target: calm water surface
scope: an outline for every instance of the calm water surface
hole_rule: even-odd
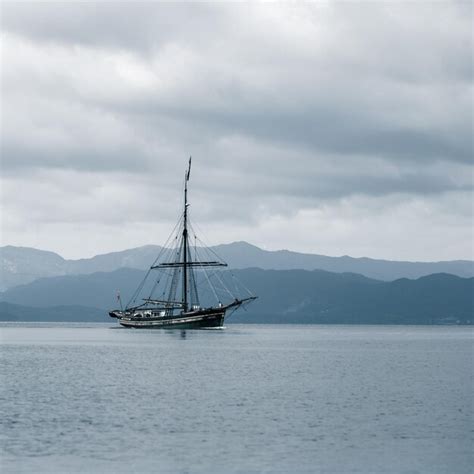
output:
[[[285,326],[229,325],[224,331],[159,331],[112,329],[110,325],[10,324],[0,325],[1,355],[0,472],[76,473],[180,472],[185,473],[251,473],[270,472],[293,473],[471,473],[473,464],[473,331],[466,327]]]

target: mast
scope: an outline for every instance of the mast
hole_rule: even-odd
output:
[[[184,203],[183,224],[181,238],[177,246],[179,250],[175,260],[170,262],[164,262],[152,265],[149,270],[158,269],[175,269],[172,274],[168,295],[169,304],[166,308],[171,312],[176,309],[176,305],[180,305],[183,313],[187,312],[191,303],[195,302],[199,302],[194,272],[193,268],[220,267],[227,267],[227,263],[216,261],[208,261],[192,260],[189,249],[188,234],[188,217],[187,210],[189,205],[187,197],[187,184],[190,178],[191,162],[190,156],[187,170],[185,174],[184,193]],[[182,266],[182,294],[181,301],[176,300],[177,287],[180,276],[180,270]],[[145,301],[158,301],[160,300],[150,297]],[[188,299],[188,287],[190,291],[191,300]],[[156,258],[155,263],[159,260]]]
[[[188,308],[187,293],[187,268],[188,264],[187,259],[188,241],[187,218],[187,209],[188,205],[187,200],[187,183],[189,179],[190,175],[191,163],[191,156],[189,159],[188,171],[187,169],[185,177],[184,200],[184,207],[183,238],[183,286],[183,312],[186,312]]]

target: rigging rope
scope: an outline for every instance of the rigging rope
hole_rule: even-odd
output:
[[[220,299],[219,299],[217,294],[209,278],[207,271],[205,267],[201,267],[204,272],[205,276],[212,291],[214,295],[217,302],[220,303]],[[197,251],[197,247],[196,250],[196,254],[198,255]]]

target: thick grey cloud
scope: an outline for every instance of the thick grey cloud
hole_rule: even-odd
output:
[[[187,155],[195,156],[193,200],[196,217],[207,222],[221,240],[245,239],[273,248],[281,246],[322,253],[347,253],[410,258],[437,258],[438,240],[409,252],[409,244],[379,230],[381,221],[387,230],[393,215],[411,225],[419,218],[411,241],[426,241],[450,212],[457,217],[444,234],[445,258],[471,256],[473,167],[472,38],[472,5],[468,3],[424,3],[246,4],[101,3],[2,3],[2,117],[1,142],[4,219],[2,226],[5,243],[50,247],[48,234],[56,232],[58,250],[75,253],[69,244],[60,242],[75,233],[119,233],[124,220],[135,228],[134,235],[111,242],[91,240],[87,253],[157,241],[179,206],[179,188]],[[370,252],[359,240],[355,219],[346,214],[347,240],[332,227],[331,213],[346,212],[349,202],[354,215],[359,214],[358,204],[363,203],[367,212],[365,224],[392,243],[391,253],[375,239]],[[286,232],[287,227],[309,225],[307,216],[323,220],[330,236],[324,246]],[[28,195],[14,195],[18,187],[28,189]],[[34,238],[24,230],[30,226],[36,229]],[[225,223],[226,232],[218,229],[218,222]],[[452,203],[466,212],[453,212]],[[270,229],[282,237],[272,239]]]
[[[209,21],[208,7],[203,4],[196,6],[192,4],[184,5],[165,3],[158,6],[152,2],[77,2],[25,3],[5,4],[2,13],[2,23],[10,31],[35,40],[69,45],[80,44],[95,47],[132,50],[139,52],[146,52],[152,48],[156,48],[174,38],[181,36],[186,37],[191,22],[194,33],[205,34]],[[201,25],[200,30],[195,29]]]

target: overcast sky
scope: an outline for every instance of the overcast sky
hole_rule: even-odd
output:
[[[244,240],[268,249],[286,249],[330,255],[347,255],[406,260],[473,259],[473,71],[472,2],[389,2],[183,4],[125,3],[1,3],[1,163],[2,243],[53,250],[71,259],[153,243],[163,244],[180,211],[183,176],[189,154],[194,156],[190,186],[191,214],[209,244]]]

